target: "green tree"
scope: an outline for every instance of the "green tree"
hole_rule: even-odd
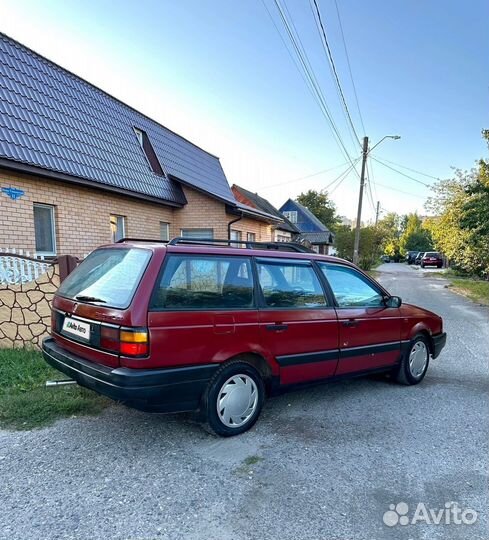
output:
[[[311,211],[323,224],[331,230],[335,230],[339,223],[339,217],[334,202],[328,197],[327,193],[324,193],[313,190],[308,190],[308,191],[299,195],[296,200]]]
[[[420,251],[424,252],[433,249],[433,242],[430,231],[424,227],[421,220],[418,215],[415,213],[406,216],[406,224],[403,233],[402,233],[399,241],[400,251],[403,256],[409,251]]]
[[[369,226],[360,228],[359,266],[365,270],[371,269],[377,262],[382,252],[382,248],[384,241],[382,229],[372,226]],[[336,228],[335,237],[335,246],[339,257],[344,258],[348,260],[352,259],[355,231],[349,227],[344,225],[340,225]]]
[[[382,239],[382,243],[381,248],[384,253],[395,259],[399,259],[401,256],[400,239],[403,229],[405,220],[403,216],[401,216],[394,212],[390,212],[383,218],[379,221],[377,227],[379,231],[379,235]]]

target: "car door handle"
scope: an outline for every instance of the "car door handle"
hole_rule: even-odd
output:
[[[346,321],[342,321],[342,325],[346,327],[355,327],[359,326],[360,322],[356,320],[344,320]]]
[[[288,329],[288,325],[286,324],[280,324],[276,323],[278,324],[270,324],[266,326],[266,329],[269,331],[284,331]]]

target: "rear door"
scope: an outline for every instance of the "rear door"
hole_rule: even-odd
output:
[[[336,263],[319,263],[319,267],[327,279],[336,300],[339,325],[339,339],[340,357],[336,374],[338,375],[375,369],[394,364],[399,360],[401,349],[401,324],[399,308],[386,307],[383,300],[385,294],[383,290],[366,276],[354,268]]]
[[[151,300],[148,317],[153,366],[187,366],[224,361],[240,353],[252,350],[256,347],[258,335],[258,318],[255,302],[251,258],[244,256],[168,253],[158,282]]]
[[[280,384],[290,384],[322,379],[332,376],[335,372],[338,359],[338,326],[336,313],[331,301],[327,299],[315,270],[310,261],[305,260],[273,258],[256,258],[256,264],[260,297],[259,323],[260,327],[260,340],[280,365]]]

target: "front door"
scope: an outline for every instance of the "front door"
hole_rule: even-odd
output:
[[[280,365],[280,384],[290,384],[322,379],[332,376],[336,370],[338,358],[338,324],[335,309],[327,300],[316,272],[309,260],[299,260],[259,258],[256,262],[260,286],[261,304],[259,312],[260,340]]]
[[[340,357],[336,375],[369,370],[394,364],[400,359],[401,347],[400,338],[401,332],[400,309],[386,307],[383,300],[384,294],[380,287],[356,269],[344,265],[333,263],[318,263],[321,269],[327,278],[336,300],[339,325],[339,339]]]

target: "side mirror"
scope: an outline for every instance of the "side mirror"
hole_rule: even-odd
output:
[[[393,308],[399,308],[402,304],[402,299],[398,296],[391,296],[389,297],[384,297],[384,303],[386,307]]]

